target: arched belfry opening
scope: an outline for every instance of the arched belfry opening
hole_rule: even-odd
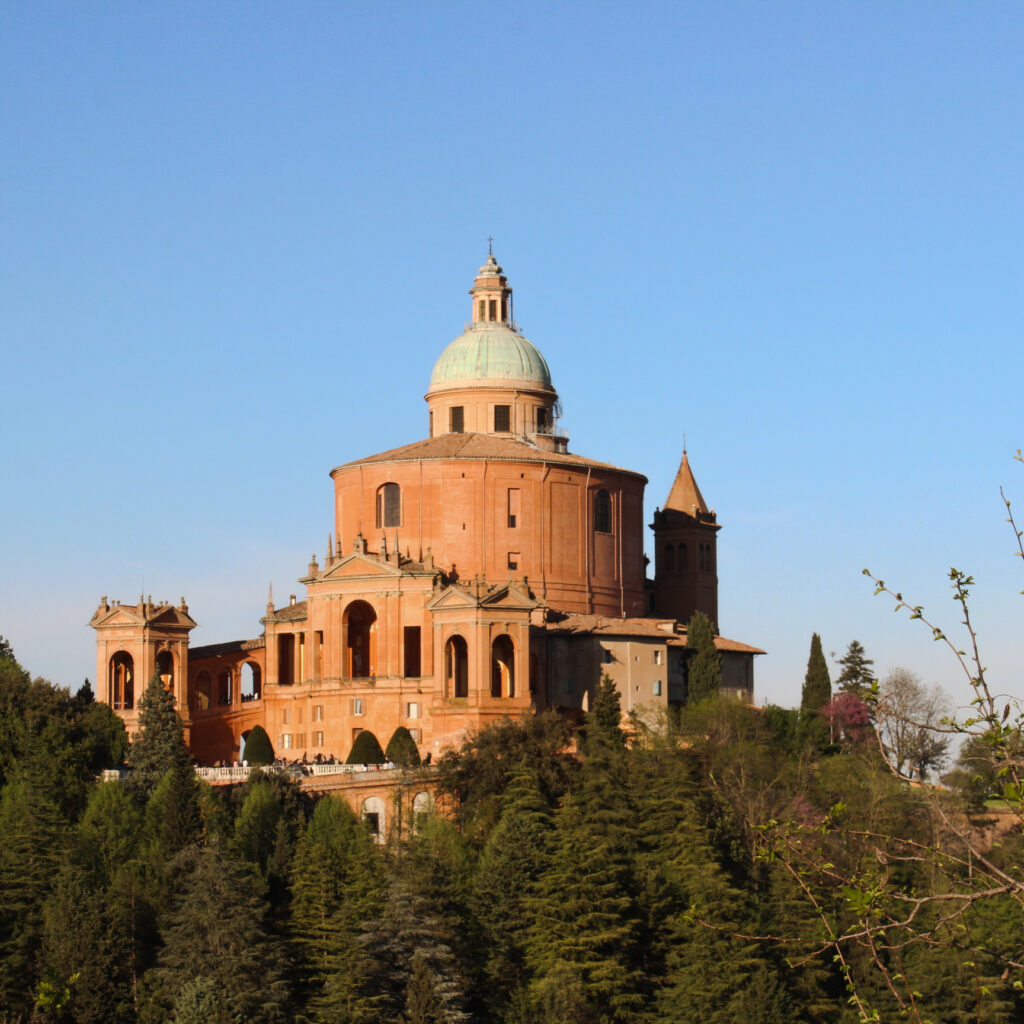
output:
[[[109,668],[109,691],[113,709],[118,710],[134,709],[134,665],[131,655],[123,651],[119,651],[110,659]]]
[[[491,652],[491,697],[515,697],[515,649],[511,639],[507,634],[502,634],[493,641]]]
[[[452,635],[446,643],[444,652],[445,672],[445,697],[464,698],[468,697],[468,647],[465,639],[459,635]]]
[[[349,605],[345,613],[346,641],[345,649],[346,665],[346,677],[354,679],[376,676],[377,652],[376,648],[377,632],[376,627],[377,617],[373,607],[366,602],[359,600]]]
[[[168,651],[164,650],[157,653],[156,660],[156,668],[162,684],[165,691],[173,692],[174,680],[174,672],[173,655]]]

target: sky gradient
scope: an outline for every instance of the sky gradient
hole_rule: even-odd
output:
[[[958,619],[945,579],[951,564],[977,577],[974,610],[994,688],[1019,695],[1023,572],[998,488],[1024,504],[1021,407],[1024,252],[1024,8],[1008,3],[512,3],[6,3],[0,6],[0,557],[0,628],[28,670],[73,688],[95,673],[94,636],[86,624],[100,599],[186,599],[198,623],[193,645],[259,635],[269,582],[283,604],[315,551],[322,560],[332,522],[331,467],[426,436],[425,394],[433,362],[469,316],[468,290],[493,234],[522,330],[548,358],[573,451],[647,475],[647,519],[666,498],[685,442],[702,493],[718,513],[721,632],[770,652],[756,663],[757,700],[797,705],[813,631],[837,657],[857,637],[882,673],[903,665],[965,699],[953,661],[860,575],[868,566],[951,629]]]

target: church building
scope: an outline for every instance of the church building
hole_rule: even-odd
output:
[[[621,691],[623,712],[643,713],[686,701],[686,622],[698,609],[718,626],[717,520],[700,493],[685,451],[667,501],[654,515],[654,577],[647,580],[644,547],[644,475],[573,454],[559,425],[560,402],[543,355],[519,330],[512,316],[512,290],[492,253],[473,281],[471,323],[437,358],[427,391],[428,437],[401,447],[344,463],[333,469],[334,527],[321,561],[314,555],[299,578],[305,593],[279,606],[269,597],[258,637],[192,648],[188,637],[196,624],[183,598],[178,605],[143,599],[131,606],[103,598],[90,623],[97,633],[97,694],[123,716],[130,734],[137,730],[137,701],[155,671],[175,695],[190,748],[199,762],[236,759],[249,731],[259,723],[285,758],[346,757],[360,731],[371,730],[384,747],[398,726],[407,727],[423,754],[437,755],[466,734],[500,718],[553,708],[573,717],[585,710],[603,673],[612,677]],[[719,636],[724,690],[748,700],[753,696],[753,657],[763,651]]]

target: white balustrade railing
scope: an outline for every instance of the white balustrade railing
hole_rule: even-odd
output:
[[[260,770],[268,774],[282,774],[292,777],[306,777],[352,774],[393,770],[399,766],[389,762],[382,764],[348,764],[336,762],[334,763],[318,763],[275,765],[261,766]],[[209,783],[227,782],[244,782],[249,776],[253,768],[249,766],[234,766],[214,767],[196,766],[196,773],[200,778]],[[108,769],[100,773],[100,781],[124,780],[130,773],[130,769]]]

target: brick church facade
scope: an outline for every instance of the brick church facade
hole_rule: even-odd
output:
[[[198,761],[233,760],[255,724],[265,727],[278,754],[287,758],[346,757],[358,732],[371,729],[384,747],[398,726],[408,727],[422,754],[436,755],[470,731],[504,716],[555,708],[571,715],[583,712],[603,672],[614,678],[622,694],[624,710],[642,713],[686,700],[685,624],[696,609],[717,622],[717,519],[700,494],[685,452],[665,507],[654,513],[654,578],[646,579],[643,503],[645,476],[573,454],[558,426],[559,401],[544,356],[519,331],[512,317],[512,290],[492,254],[473,281],[471,325],[440,354],[427,393],[428,438],[333,469],[334,529],[321,563],[314,555],[301,578],[306,596],[277,607],[270,596],[257,638],[194,648],[188,642],[195,623],[183,598],[177,606],[143,599],[133,606],[102,599],[90,623],[97,632],[97,693],[122,715],[131,734],[137,727],[137,701],[155,671],[175,695],[190,747]],[[718,636],[725,691],[751,699],[755,648]]]

